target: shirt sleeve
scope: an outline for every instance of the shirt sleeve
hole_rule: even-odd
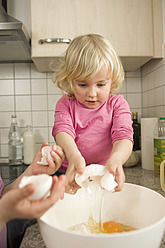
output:
[[[0,178],[0,197],[1,197],[4,186],[4,184],[1,177]]]
[[[113,109],[113,120],[111,132],[112,142],[113,144],[116,140],[127,139],[128,139],[133,142],[133,130],[132,125],[131,114],[129,106],[127,102],[122,95],[116,95],[112,101]]]
[[[54,118],[55,116],[54,124],[52,132],[53,137],[55,138],[56,134],[60,132],[65,132],[72,136],[74,140],[75,138],[75,130],[73,126],[72,113],[72,108],[70,102],[71,101],[64,96],[57,102],[55,112]]]

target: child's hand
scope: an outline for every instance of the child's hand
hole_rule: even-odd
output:
[[[76,156],[75,157],[73,153],[72,155],[68,160],[69,164],[68,162],[68,167],[66,172],[66,176],[68,177],[69,182],[67,187],[66,188],[66,192],[68,193],[72,193],[72,194],[76,193],[79,188],[80,188],[76,183],[74,179],[75,179],[75,175],[76,173],[81,174],[82,174],[86,165],[85,160],[82,156],[81,154],[80,154]]]
[[[122,188],[125,181],[125,176],[122,164],[118,161],[114,161],[114,159],[112,162],[111,158],[107,161],[106,165],[105,165],[108,171],[115,176],[115,181],[116,181],[118,185],[115,189],[115,191],[121,191]]]
[[[61,165],[61,164],[65,157],[65,155],[61,147],[57,146],[58,145],[53,145],[52,150],[50,153],[54,160],[53,162],[50,158],[47,158],[48,165],[43,165],[36,163],[41,160],[41,150],[44,146],[48,146],[48,143],[46,142],[44,142],[37,153],[36,154],[34,158],[32,163],[27,170],[28,175],[44,174],[43,173],[50,175],[53,174],[58,170]]]
[[[45,199],[43,199],[35,201],[29,201],[28,198],[34,191],[35,190],[34,185],[31,184],[27,185],[21,189],[14,189],[7,192],[3,195],[0,201],[0,223],[4,223],[12,219],[17,218],[38,218],[56,202],[59,200],[57,199],[63,198],[64,193],[66,184],[66,179],[65,175],[63,175],[58,178],[54,175],[52,185],[50,196]]]

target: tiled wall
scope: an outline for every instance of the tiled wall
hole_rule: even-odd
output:
[[[13,64],[0,64],[0,157],[8,157],[8,133],[11,120],[11,115],[16,112],[18,119],[18,123],[21,128],[22,134],[25,129],[26,125],[31,124],[36,136],[37,150],[44,141],[48,141],[51,146],[54,142],[51,133],[54,120],[54,113],[55,105],[61,95],[61,93],[52,82],[52,73],[39,73],[32,63],[18,63]],[[125,81],[119,93],[123,94],[127,100],[131,108],[131,111],[138,111],[140,118],[141,114],[141,69],[133,73],[126,73]]]
[[[142,113],[143,117],[155,117],[165,116],[165,59],[160,59],[162,60],[154,60],[149,62],[144,66],[142,68]]]

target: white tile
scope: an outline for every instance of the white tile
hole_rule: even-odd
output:
[[[15,82],[15,94],[18,95],[22,94],[26,95],[30,95],[30,79],[16,79]]]
[[[50,128],[48,129],[49,141],[48,140],[49,144],[52,143],[50,144],[55,143],[54,138],[52,135],[52,128]]]
[[[15,77],[16,79],[19,78],[24,78],[29,79],[30,77],[30,63],[15,63],[14,66],[15,73]]]
[[[163,87],[158,87],[160,88],[156,88],[154,91],[156,92],[154,92],[155,96],[155,106],[163,105]]]
[[[32,94],[47,94],[47,87],[46,78],[44,79],[31,79],[31,82]]]
[[[141,108],[141,94],[139,93],[134,94],[136,93],[127,93],[127,100],[129,104],[130,108]]]
[[[148,91],[148,107],[154,107],[155,105],[155,89],[151,89],[153,90]]]
[[[48,110],[55,110],[55,108],[56,104],[61,97],[61,95],[49,95],[48,98]]]
[[[0,111],[14,111],[14,96],[0,96]]]
[[[142,111],[142,115],[143,119],[144,117],[148,117],[148,110],[145,108],[143,108]]]
[[[54,73],[52,72],[48,72],[47,74],[47,78],[52,79],[54,77]]]
[[[127,78],[127,92],[141,92],[141,78]]]
[[[125,79],[122,84],[121,88],[116,92],[120,94],[122,93],[126,93],[127,89],[126,90],[127,83],[127,79]]]
[[[155,113],[156,117],[159,117],[164,116],[164,107],[162,106],[159,106],[155,107]]]
[[[16,96],[16,111],[30,111],[31,109],[31,98],[28,94],[27,96]]]
[[[2,146],[1,144],[1,157],[8,157],[8,145],[7,144],[3,144]]]
[[[62,95],[62,91],[57,87],[57,85],[52,82],[52,79],[47,79],[48,81],[48,94],[55,94]]]
[[[14,74],[13,71],[13,64],[11,63],[12,64],[5,63],[7,64],[0,64],[0,79],[13,79]]]
[[[32,110],[47,110],[47,95],[32,95]]]
[[[163,67],[163,85],[165,85],[165,64]]]
[[[156,86],[154,85],[155,79],[155,72],[152,72],[148,74],[148,89],[152,89]]]
[[[33,130],[35,134],[36,139],[36,143],[40,143],[40,146],[38,147],[40,147],[42,143],[46,141],[47,143],[48,141],[48,128],[44,128],[41,127],[37,128],[33,128]]]
[[[33,112],[32,113],[33,127],[48,127],[48,115],[47,111],[39,111],[41,112],[37,111],[35,111]]]
[[[14,113],[12,112],[0,112],[0,128],[9,128],[11,123],[11,115]]]
[[[43,73],[39,72],[34,64],[35,63],[31,63],[31,78],[46,78],[46,73]]]
[[[30,110],[29,112],[24,112],[26,111],[22,112],[17,112],[17,117],[19,124],[20,127],[26,127],[28,125],[32,125],[31,114]]]
[[[13,95],[14,93],[14,81],[13,79],[7,80],[1,79],[0,82],[0,95]]]
[[[147,113],[148,111],[148,117],[157,117],[156,112],[156,111],[155,107],[151,107],[153,108],[148,108]]]
[[[165,105],[165,84],[163,87],[163,105]]]
[[[144,92],[143,94],[142,92],[142,105],[143,109],[144,107],[148,107],[149,106],[148,103],[148,92]]]
[[[48,111],[48,115],[49,127],[53,127],[54,123],[54,117],[55,111]]]
[[[3,144],[1,143],[5,144],[4,143],[8,144],[9,139],[8,138],[9,128],[5,128],[4,130],[4,128],[0,130],[0,143]]]
[[[142,92],[149,90],[148,89],[148,75],[147,75],[143,77],[142,78]]]
[[[161,67],[156,70],[155,71],[155,87],[159,87],[159,86],[163,85],[163,67]]]

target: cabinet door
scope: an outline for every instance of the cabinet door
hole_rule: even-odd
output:
[[[39,44],[39,40],[42,39],[57,38],[72,39],[77,35],[89,33],[99,33],[109,39],[120,57],[124,59],[129,58],[133,59],[137,57],[144,58],[145,61],[153,57],[153,35],[152,12],[152,0],[76,0],[31,0],[31,14],[32,36],[32,57],[35,62],[39,58],[44,60],[49,58],[62,56],[68,45],[66,42],[49,43]]]

